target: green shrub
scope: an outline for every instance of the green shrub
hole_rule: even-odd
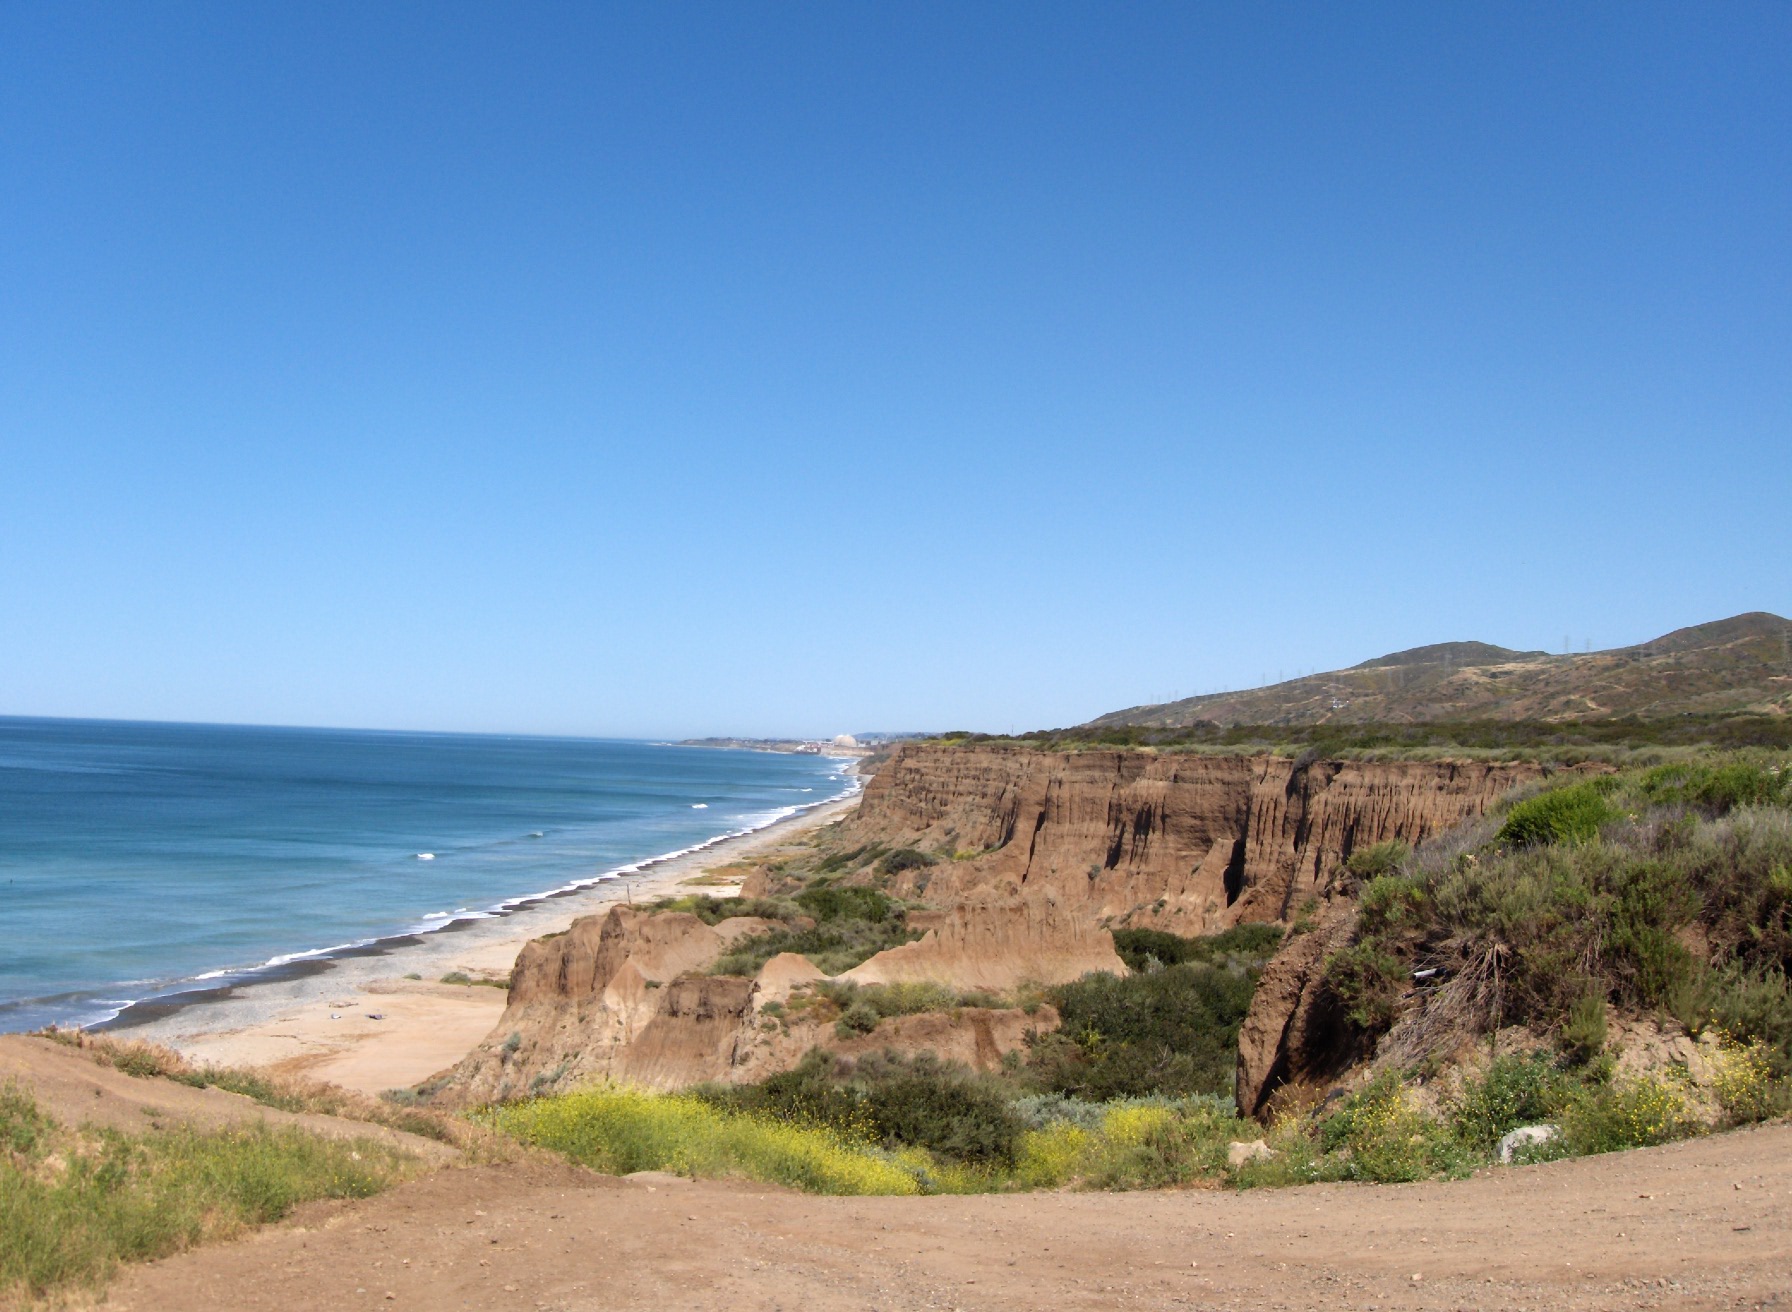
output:
[[[1445,1125],[1420,1111],[1396,1073],[1387,1070],[1355,1094],[1348,1096],[1320,1126],[1321,1143],[1326,1151],[1347,1151],[1346,1177],[1385,1183],[1413,1181],[1440,1175],[1450,1176],[1466,1174],[1475,1161]]]
[[[1457,1096],[1451,1112],[1456,1135],[1466,1143],[1490,1153],[1505,1134],[1516,1128],[1549,1120],[1563,1100],[1566,1080],[1542,1055],[1496,1057],[1480,1075],[1467,1081]]]
[[[1181,936],[1158,930],[1140,928],[1116,930],[1112,933],[1116,952],[1129,969],[1135,971],[1146,971],[1166,965],[1178,964],[1187,959],[1190,940]]]
[[[799,914],[793,902],[779,898],[716,897],[708,894],[692,894],[659,902],[655,906],[657,910],[684,912],[695,915],[707,924],[716,925],[727,919],[743,917],[757,917],[775,921],[789,921]]]
[[[1361,891],[1358,902],[1361,931],[1368,934],[1392,933],[1412,928],[1419,923],[1424,912],[1428,890],[1422,877],[1393,874],[1382,874],[1371,878]]]
[[[887,853],[878,862],[878,870],[885,875],[894,875],[908,870],[922,868],[935,864],[936,858],[916,849],[904,847]]]
[[[857,1007],[868,1008],[874,1020],[928,1012],[946,1011],[962,1006],[999,1005],[999,1000],[985,995],[960,993],[943,985],[926,981],[903,982],[863,986],[850,981],[827,980],[816,983],[816,992],[845,1012]]]
[[[901,910],[893,907],[888,917],[861,919],[834,917],[805,929],[780,928],[739,940],[711,966],[711,973],[722,975],[754,975],[773,957],[785,951],[803,955],[827,975],[838,975],[883,950],[919,938],[919,932],[908,929]],[[870,893],[881,899],[872,889],[829,890],[844,893]]]
[[[921,1147],[959,1161],[1012,1167],[1023,1126],[1004,1096],[965,1075],[923,1056],[908,1063],[891,1063],[883,1072],[860,1074],[866,1108],[885,1143]]]
[[[1351,1023],[1366,1034],[1378,1034],[1388,1029],[1395,1018],[1399,1000],[1408,986],[1410,977],[1402,961],[1371,940],[1354,944],[1334,954],[1326,962],[1324,980],[1326,989],[1336,1000]]]
[[[1515,804],[1510,810],[1496,838],[1517,848],[1551,843],[1574,844],[1590,842],[1598,838],[1601,827],[1617,817],[1618,813],[1606,797],[1612,787],[1609,779],[1602,778],[1567,785]]]
[[[51,1122],[38,1108],[30,1094],[16,1083],[10,1081],[0,1088],[0,1152],[29,1157],[46,1139],[51,1129]]]
[[[1233,1085],[1238,1032],[1255,987],[1257,971],[1197,963],[1185,963],[1123,978],[1097,973],[1050,991],[1062,1021],[1059,1030],[1036,1041],[1030,1054],[1029,1069],[1046,1089],[1097,1101],[1157,1093],[1170,1096],[1229,1093]]]
[[[845,870],[855,870],[871,863],[885,851],[883,845],[871,844],[831,854],[823,858],[816,866],[816,873],[826,875]]]
[[[1596,1086],[1585,1086],[1562,1108],[1561,1122],[1571,1151],[1585,1155],[1665,1143],[1695,1132],[1699,1129],[1682,1084],[1669,1077],[1627,1076]]]
[[[1152,929],[1121,929],[1113,932],[1116,952],[1132,971],[1150,969],[1152,961],[1161,966],[1206,962],[1241,969],[1260,969],[1281,945],[1285,931],[1279,924],[1252,923],[1239,925],[1217,934],[1194,937],[1186,937]]]
[[[1767,1056],[1777,1076],[1792,1074],[1792,988],[1785,972],[1775,967],[1751,969],[1733,962],[1701,972],[1671,1000],[1671,1012],[1694,1034],[1711,1028],[1745,1042],[1758,1040],[1767,1045]]]
[[[1571,1007],[1561,1027],[1559,1037],[1565,1058],[1574,1065],[1587,1065],[1602,1055],[1607,1036],[1607,1000],[1602,993],[1589,989]]]
[[[1732,1124],[1755,1123],[1783,1113],[1787,1108],[1789,1090],[1785,1081],[1775,1070],[1774,1054],[1768,1045],[1757,1039],[1743,1045],[1724,1035],[1718,1049],[1708,1060],[1711,1068],[1711,1085],[1726,1119]]]
[[[867,1034],[875,1029],[881,1018],[876,1008],[864,1001],[857,1001],[845,1009],[836,1024],[837,1035],[842,1038],[848,1038],[858,1034]]]
[[[1786,800],[1788,784],[1786,774],[1754,763],[1731,762],[1726,764],[1680,763],[1658,767],[1644,774],[1636,790],[1644,800],[1655,805],[1679,804],[1696,807],[1713,817],[1722,816],[1741,806],[1765,806]]]
[[[1410,846],[1399,840],[1388,840],[1353,852],[1345,863],[1346,870],[1360,880],[1367,881],[1395,873],[1410,854]]]
[[[896,904],[884,893],[872,888],[822,885],[809,887],[796,895],[795,902],[820,924],[838,921],[885,922],[900,914]]]
[[[696,1091],[707,1103],[739,1112],[761,1114],[796,1123],[822,1126],[837,1134],[874,1140],[889,1148],[918,1147],[956,1161],[986,1166],[1011,1167],[1025,1124],[998,1086],[963,1067],[940,1061],[929,1053],[908,1058],[877,1052],[854,1060],[838,1060],[828,1053],[812,1050],[795,1069],[770,1077],[756,1085],[708,1086]]]

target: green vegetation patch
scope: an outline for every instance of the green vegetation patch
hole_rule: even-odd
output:
[[[1498,835],[1498,840],[1521,848],[1551,843],[1574,844],[1591,842],[1598,838],[1601,827],[1621,814],[1608,798],[1615,781],[1605,778],[1584,781],[1551,790],[1512,806]]]
[[[1195,937],[1186,937],[1152,929],[1121,929],[1113,932],[1116,952],[1132,971],[1150,971],[1162,966],[1199,963],[1244,967],[1261,966],[1278,948],[1286,932],[1280,924],[1242,924],[1217,934]]]
[[[1233,1084],[1238,1034],[1260,972],[1283,938],[1281,927],[1248,924],[1218,935],[1189,939],[1147,930],[1121,930],[1115,943],[1136,971],[1125,979],[1098,973],[1048,991],[1063,1020],[1060,1029],[1035,1041],[1028,1062],[1033,1079],[1046,1090],[1095,1101],[1150,1095],[1230,1094]]]
[[[705,923],[713,926],[727,919],[741,917],[755,917],[778,921],[794,920],[800,913],[796,905],[788,899],[772,898],[716,897],[704,894],[693,894],[654,903],[653,910],[683,912],[695,915]]]
[[[1563,784],[1511,806],[1493,838],[1469,849],[1441,845],[1409,855],[1362,886],[1356,940],[1326,963],[1326,985],[1354,1025],[1370,1034],[1387,1029],[1410,999],[1422,1005],[1413,972],[1427,971],[1433,988],[1447,984],[1483,1028],[1517,1023],[1557,1037],[1562,1052],[1592,1062],[1603,1048],[1605,1005],[1669,1013],[1696,1034],[1712,1027],[1739,1039],[1763,1041],[1777,1069],[1786,1070],[1792,1043],[1792,798],[1785,761],[1769,758],[1678,764]]]
[[[824,1127],[847,1137],[873,1140],[887,1148],[918,1147],[953,1161],[984,1166],[1013,1167],[1024,1126],[999,1084],[926,1053],[908,1059],[892,1053],[872,1054],[848,1061],[816,1049],[798,1067],[754,1085],[708,1086],[700,1095],[716,1106]]]
[[[882,892],[868,887],[838,885],[819,879],[795,895],[793,906],[814,924],[794,923],[740,940],[712,966],[711,973],[722,975],[755,975],[772,956],[786,951],[803,955],[825,974],[835,975],[856,966],[882,950],[919,938],[920,933],[907,928],[905,908]]]
[[[135,1134],[100,1129],[70,1130],[51,1121],[17,1085],[0,1088],[0,1299],[42,1300],[100,1286],[119,1263],[154,1259],[284,1217],[297,1204],[317,1199],[367,1197],[393,1185],[415,1168],[415,1159],[374,1140],[337,1141],[298,1130],[259,1126],[225,1131],[180,1128]]]
[[[615,1086],[603,1087],[498,1107],[481,1115],[493,1128],[529,1144],[556,1151],[586,1166],[617,1174],[653,1169],[704,1177],[740,1177],[819,1193],[859,1195],[920,1193],[925,1160],[907,1162],[876,1149],[860,1136],[813,1121],[800,1124],[753,1112],[730,1109],[694,1095],[661,1095]]]

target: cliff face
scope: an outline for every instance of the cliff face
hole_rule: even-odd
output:
[[[1240,922],[1286,919],[1321,890],[1328,875],[1356,849],[1395,838],[1411,844],[1484,813],[1504,792],[1542,776],[1535,765],[1440,762],[1298,762],[1277,756],[1229,757],[1106,751],[1051,753],[1003,745],[964,747],[908,743],[874,776],[843,834],[855,842],[958,851],[966,856],[905,873],[905,889],[939,905],[955,905],[998,890],[1014,895],[1049,894],[1064,912],[1097,924],[1155,927],[1186,935],[1210,933]]]
[[[1052,753],[1008,746],[957,747],[909,744],[883,765],[829,845],[907,847],[960,855],[899,874],[895,891],[932,904],[910,916],[923,938],[879,953],[843,977],[863,985],[923,980],[1002,992],[1024,982],[1055,984],[1097,970],[1125,974],[1108,927],[1149,926],[1195,936],[1242,922],[1290,919],[1326,890],[1330,877],[1354,849],[1391,839],[1415,843],[1483,813],[1507,790],[1540,777],[1540,767],[1436,762],[1372,763],[1112,752]],[[734,937],[768,927],[767,922],[738,917],[711,927],[693,915],[618,907],[527,946],[516,965],[508,1010],[489,1038],[456,1068],[438,1096],[447,1103],[484,1102],[608,1078],[668,1089],[707,1080],[756,1080],[794,1065],[811,1046],[928,1049],[984,1066],[1023,1045],[1027,1031],[1055,1028],[1057,1016],[991,1008],[886,1020],[870,1035],[845,1040],[803,1008],[767,1008],[821,975],[801,957],[777,956],[753,979],[703,975]],[[1256,1112],[1278,1084],[1318,1077],[1330,1059],[1311,997],[1323,934],[1297,938],[1266,975],[1241,1047],[1240,1104]]]
[[[847,1057],[880,1050],[927,1051],[986,1070],[1025,1045],[1027,1033],[1056,1029],[1058,1016],[1048,1005],[1035,1010],[975,1008],[887,1019],[870,1033],[841,1039],[830,1021],[766,1010],[767,1004],[787,1002],[793,989],[824,977],[804,959],[788,953],[772,958],[754,979],[700,974],[734,938],[766,923],[738,917],[712,928],[693,915],[618,908],[576,921],[567,933],[529,942],[517,960],[508,1007],[493,1033],[446,1075],[432,1082],[437,1106],[465,1106],[549,1092],[604,1078],[672,1090],[705,1081],[753,1081],[790,1068],[818,1044]],[[905,974],[899,962],[892,978],[932,978],[925,968]],[[1099,942],[1117,970],[1123,970],[1104,931]]]

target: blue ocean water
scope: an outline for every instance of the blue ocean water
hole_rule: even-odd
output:
[[[0,1031],[103,1021],[125,1005],[202,979],[225,981],[292,956],[439,928],[456,918],[496,913],[524,899],[624,872],[646,860],[762,825],[849,789],[839,762],[818,757],[601,740],[0,718]]]

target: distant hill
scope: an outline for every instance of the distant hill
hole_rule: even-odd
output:
[[[1113,712],[1090,721],[1087,727],[1183,728],[1198,725],[1362,723],[1416,723],[1440,720],[1592,720],[1631,716],[1654,718],[1687,714],[1792,713],[1792,621],[1762,611],[1682,629],[1643,644],[1569,656],[1514,650],[1478,642],[1443,643],[1389,654],[1343,670],[1308,676],[1257,689],[1200,696]]]

